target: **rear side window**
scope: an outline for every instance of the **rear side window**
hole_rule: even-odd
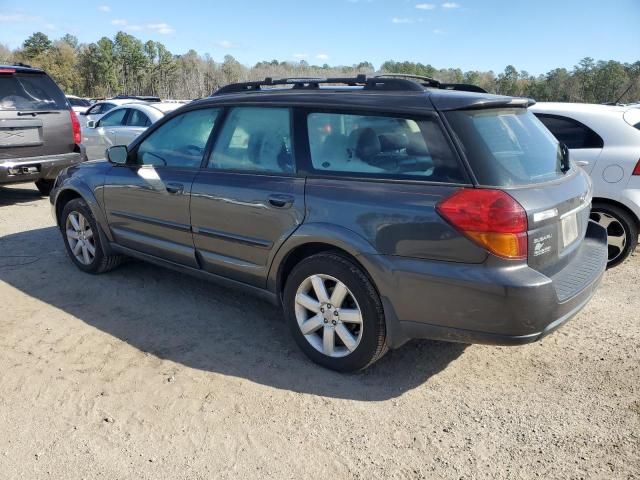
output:
[[[550,130],[557,140],[567,145],[568,148],[573,149],[603,148],[603,140],[597,133],[582,123],[570,118],[558,115],[536,114],[539,120]]]
[[[67,110],[67,99],[51,78],[43,74],[28,74],[17,73],[13,74],[0,74],[0,110],[32,111],[51,110]]]
[[[562,155],[558,142],[549,131],[531,112],[523,108],[507,108],[505,109],[488,109],[446,112],[446,117],[458,139],[479,183],[483,185],[505,187],[541,183],[562,177]]]
[[[80,98],[71,97],[67,97],[67,99],[72,106],[79,107],[88,107],[91,105],[90,104],[87,100]]]
[[[127,122],[127,126],[142,127],[146,127],[151,125],[151,122],[146,114],[139,110],[135,109],[130,109],[130,113]]]
[[[195,168],[200,166],[208,139],[214,126],[219,110],[215,109],[199,109],[183,113],[169,120],[154,131],[139,145],[137,153],[137,163],[143,165],[164,166],[186,168]]]
[[[291,136],[290,111],[286,108],[270,108],[241,107],[231,110],[219,135],[208,164],[208,168],[227,170],[280,173],[293,173],[294,169],[291,151]]]
[[[432,181],[456,183],[463,183],[468,181],[458,162],[437,121],[430,118],[418,119],[339,113],[310,113],[307,118],[310,150],[313,169],[318,172],[339,172],[366,176],[403,177]]]

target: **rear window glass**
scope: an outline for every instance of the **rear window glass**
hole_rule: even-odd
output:
[[[67,99],[72,106],[79,107],[89,107],[90,105],[89,101],[81,98],[67,97]]]
[[[67,100],[61,91],[53,81],[47,75],[39,74],[23,74],[18,73],[8,75],[0,74],[0,110],[36,111],[43,110],[63,110],[67,109]]]
[[[307,120],[312,164],[315,171],[374,176],[418,178],[422,180],[455,183],[466,183],[467,179],[458,162],[437,121],[431,118],[417,119],[336,113],[310,113]]]
[[[522,107],[509,109],[490,109],[448,112],[446,116],[461,144],[479,183],[489,186],[514,186],[540,183],[552,180],[563,176],[562,168],[562,155],[558,142],[542,123],[530,112]]]

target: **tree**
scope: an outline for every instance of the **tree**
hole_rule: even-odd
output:
[[[22,56],[28,60],[35,58],[47,52],[52,47],[52,43],[46,34],[40,32],[36,32],[26,39],[23,44]]]
[[[75,50],[77,50],[79,46],[79,43],[77,37],[68,33],[67,32],[59,41],[64,42],[70,46]]]

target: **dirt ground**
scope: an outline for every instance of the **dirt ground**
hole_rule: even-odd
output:
[[[0,479],[200,479],[327,478],[340,479],[461,478],[628,479],[640,477],[640,255],[607,273],[601,288],[587,308],[559,331],[536,344],[520,347],[471,346],[424,341],[411,343],[391,353],[364,373],[343,375],[324,370],[307,360],[287,335],[280,311],[257,299],[154,266],[133,262],[100,277],[79,272],[66,257],[60,236],[51,219],[48,201],[29,186],[0,188]]]

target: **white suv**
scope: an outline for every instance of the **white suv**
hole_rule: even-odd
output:
[[[607,228],[609,241],[609,267],[615,266],[625,260],[634,250],[638,242],[638,233],[640,225],[640,109],[629,106],[611,106],[591,104],[565,103],[549,103],[541,102],[529,108],[545,125],[559,141],[565,143],[570,150],[572,159],[589,173],[593,181],[594,189],[591,218]]]

